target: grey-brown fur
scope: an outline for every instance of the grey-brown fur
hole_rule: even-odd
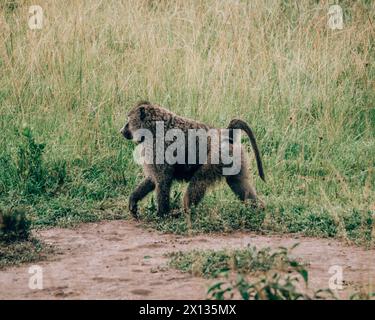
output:
[[[187,212],[192,206],[196,206],[202,199],[208,187],[223,178],[222,171],[224,166],[222,163],[216,164],[210,164],[210,154],[211,150],[209,142],[208,145],[207,164],[176,164],[172,165],[168,164],[144,164],[143,169],[145,178],[138,186],[131,195],[129,201],[129,209],[135,218],[137,215],[137,203],[154,190],[156,191],[158,210],[158,215],[161,216],[168,214],[170,207],[169,200],[171,187],[174,180],[188,181],[189,183],[187,190],[184,196],[184,208]],[[128,114],[128,122],[121,131],[125,138],[132,140],[135,131],[142,128],[150,130],[155,138],[156,121],[164,121],[164,129],[166,133],[168,129],[177,128],[183,130],[186,138],[188,129],[201,129],[208,130],[213,128],[203,123],[179,116],[168,110],[157,105],[153,105],[146,101],[137,104]],[[250,199],[253,205],[263,207],[263,203],[257,196],[255,190],[250,183],[249,172],[249,166],[246,154],[241,147],[241,167],[240,171],[237,175],[229,176],[224,176],[232,191],[243,201]],[[237,119],[233,119],[227,129],[242,129],[247,133],[251,141],[256,157],[260,176],[264,181],[264,175],[260,155],[256,143],[255,138],[249,126],[244,121]],[[165,143],[165,148],[171,143]],[[187,146],[184,150],[188,151]]]

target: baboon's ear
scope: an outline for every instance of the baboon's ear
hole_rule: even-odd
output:
[[[146,115],[146,113],[144,107],[140,107],[139,112],[140,110],[140,120],[143,121],[145,119]]]

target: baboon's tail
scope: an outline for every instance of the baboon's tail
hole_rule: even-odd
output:
[[[244,121],[240,119],[232,119],[228,127],[228,129],[240,129],[246,132],[250,140],[253,150],[255,154],[258,170],[259,175],[264,182],[265,180],[265,176],[264,174],[262,162],[259,150],[256,141],[255,137],[249,125]]]

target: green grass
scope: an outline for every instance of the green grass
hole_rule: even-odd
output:
[[[287,271],[291,265],[298,266],[302,268],[302,264],[288,256],[289,250],[285,248],[280,248],[276,250],[271,250],[270,248],[258,249],[255,247],[249,247],[245,249],[229,250],[204,250],[196,250],[185,252],[182,251],[169,253],[169,266],[191,274],[195,276],[199,276],[207,278],[215,278],[224,272],[233,271],[242,274],[253,274],[259,272],[265,272],[270,270]]]
[[[192,214],[190,227],[181,209],[179,216],[163,219],[157,218],[153,199],[149,200],[144,210],[143,218],[147,225],[160,231],[182,234],[208,232],[231,232],[238,230],[258,231],[264,233],[270,232],[285,233],[298,233],[302,235],[328,238],[333,237],[344,239],[359,244],[371,245],[373,234],[373,216],[370,209],[367,213],[354,210],[342,213],[339,220],[325,208],[321,208],[318,204],[314,206],[304,206],[291,204],[269,205],[265,211],[251,209],[250,207],[241,203],[230,194],[226,202],[221,200],[224,196],[224,191],[219,191],[214,195],[209,196]]]
[[[264,212],[255,212],[238,202],[224,184],[209,194],[192,217],[191,232],[246,230],[300,233],[311,236],[335,237],[368,245],[374,244],[375,176],[374,172],[375,156],[375,43],[374,39],[375,3],[370,1],[338,1],[344,11],[345,29],[333,31],[326,28],[328,3],[304,0],[297,5],[292,1],[151,1],[108,1],[99,3],[72,1],[66,3],[48,0],[43,2],[45,18],[43,30],[28,30],[25,12],[32,3],[26,0],[19,0],[0,5],[0,102],[0,207],[24,206],[27,210],[34,226],[69,226],[79,222],[127,218],[127,198],[141,177],[141,172],[132,159],[133,146],[121,138],[118,131],[125,120],[125,114],[137,100],[146,99],[163,105],[180,114],[218,126],[226,126],[232,118],[239,117],[249,122],[254,130],[262,153],[267,181],[263,184],[258,177],[254,178],[258,192],[268,205]],[[148,198],[142,209],[142,217],[151,226],[163,231],[184,233],[189,231],[184,218],[160,220],[155,217],[152,201]],[[175,186],[177,196],[185,186]]]

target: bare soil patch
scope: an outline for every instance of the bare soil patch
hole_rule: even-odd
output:
[[[225,234],[208,234],[193,236],[183,236],[160,233],[142,228],[140,224],[132,221],[104,221],[97,223],[82,224],[72,229],[54,228],[37,232],[37,237],[43,241],[56,247],[57,254],[46,261],[36,263],[43,268],[43,290],[31,290],[28,285],[30,275],[27,270],[31,264],[8,268],[0,272],[0,299],[205,299],[208,286],[214,281],[200,278],[168,268],[165,253],[182,250],[203,249],[243,248],[249,245],[260,247],[290,247],[298,241],[299,246],[293,250],[293,254],[309,264],[310,288],[314,289],[327,288],[329,279],[333,275],[328,272],[332,265],[342,266],[344,278],[344,290],[337,293],[344,299],[353,291],[374,283],[375,277],[375,251],[353,246],[346,245],[336,240],[310,238],[294,236],[273,236],[244,232]]]

